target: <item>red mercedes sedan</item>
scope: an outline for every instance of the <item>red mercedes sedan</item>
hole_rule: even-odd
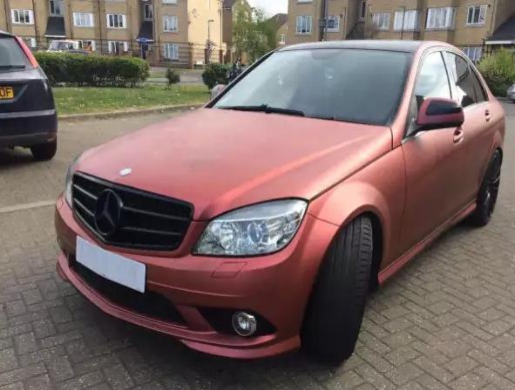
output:
[[[337,363],[353,354],[369,291],[380,285],[448,228],[467,217],[478,227],[489,223],[498,197],[505,130],[505,113],[472,63],[455,47],[439,42],[346,41],[295,45],[273,52],[248,69],[204,108],[125,136],[85,152],[70,166],[64,192],[57,202],[55,222],[60,249],[57,272],[104,312],[132,323],[173,336],[191,348],[213,354],[237,358],[256,358],[274,355],[302,347],[320,359]]]

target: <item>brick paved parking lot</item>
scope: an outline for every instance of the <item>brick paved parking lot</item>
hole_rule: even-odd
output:
[[[312,362],[299,353],[266,360],[243,362],[208,356],[190,350],[167,337],[144,330],[109,317],[98,310],[55,274],[56,247],[53,224],[53,208],[50,204],[62,189],[67,164],[80,151],[118,135],[163,119],[165,115],[61,125],[59,154],[54,161],[46,163],[34,163],[27,152],[0,150],[0,389],[145,389],[299,389],[515,389],[515,136],[512,132],[515,124],[515,105],[506,105],[509,118],[500,203],[492,223],[487,228],[476,230],[462,224],[449,232],[370,299],[356,354],[339,369],[329,368]]]

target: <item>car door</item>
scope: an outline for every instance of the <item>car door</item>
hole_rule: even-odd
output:
[[[455,155],[460,146],[461,128],[449,128],[417,132],[416,125],[419,110],[422,103],[426,98],[434,97],[452,99],[450,80],[446,68],[442,52],[438,50],[429,52],[422,58],[414,88],[406,136],[403,142],[402,147],[405,162],[406,178],[406,199],[400,243],[400,249],[404,252],[420,241],[448,219],[460,209],[462,200],[457,198],[456,194],[460,192],[460,180],[461,168],[455,164]]]
[[[452,165],[460,167],[460,177],[461,191],[456,194],[461,204],[465,204],[475,199],[481,183],[484,170],[487,165],[495,131],[494,110],[472,64],[469,60],[454,52],[444,51],[444,57],[451,81],[451,87],[454,99],[463,106],[465,119],[462,128],[462,141],[460,147],[456,149],[452,161]]]

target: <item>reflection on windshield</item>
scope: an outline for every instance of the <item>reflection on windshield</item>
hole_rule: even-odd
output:
[[[288,50],[275,53],[267,59],[234,86],[215,104],[214,108],[224,108],[248,106],[255,107],[265,106],[295,112],[301,112],[308,117],[331,119],[360,123],[386,125],[394,118],[403,89],[407,70],[410,60],[410,54],[375,50],[339,49],[316,49],[312,50]]]

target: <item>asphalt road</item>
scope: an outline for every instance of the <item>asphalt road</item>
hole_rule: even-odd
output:
[[[170,338],[132,326],[103,314],[55,274],[56,245],[53,224],[53,203],[63,186],[66,169],[70,161],[84,149],[166,118],[171,114],[61,125],[58,156],[51,162],[35,163],[25,150],[0,151],[0,352],[0,390],[33,389],[129,388],[152,389],[351,389],[515,389],[515,173],[515,105],[506,105],[509,118],[500,201],[492,223],[486,228],[477,230],[464,225],[453,228],[370,299],[355,355],[337,370],[317,364],[298,353],[260,361],[244,362],[204,355],[190,350]]]

